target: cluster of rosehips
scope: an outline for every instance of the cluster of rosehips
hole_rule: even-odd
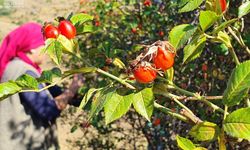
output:
[[[43,33],[46,39],[51,38],[56,38],[61,34],[68,38],[69,39],[73,39],[76,35],[76,29],[75,27],[70,21],[66,20],[62,20],[61,22],[60,20],[58,27],[57,27],[50,23],[45,24],[43,28]]]
[[[131,63],[131,67],[133,70],[133,74],[136,80],[141,83],[149,83],[155,80],[157,75],[157,71],[159,73],[163,71],[165,71],[172,67],[174,64],[174,60],[176,52],[174,47],[167,41],[158,41],[146,48],[146,51],[140,55]]]

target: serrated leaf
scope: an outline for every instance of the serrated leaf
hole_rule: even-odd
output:
[[[39,83],[37,81],[33,76],[26,74],[23,75],[17,78],[17,80],[15,81],[17,85],[23,88],[35,89],[39,89],[38,88]]]
[[[154,97],[153,93],[152,88],[146,88],[141,91],[137,93],[133,96],[133,106],[138,113],[144,117],[149,121],[150,121],[150,118],[153,112],[154,104]]]
[[[60,69],[56,67],[50,70],[47,70],[43,71],[41,75],[37,80],[40,82],[52,83],[53,82],[53,78],[56,77],[61,77],[62,75],[62,73]]]
[[[236,19],[227,20],[229,21],[224,22],[214,29],[212,33],[214,34],[218,33],[218,32],[223,30],[228,27],[232,24],[238,20],[238,18],[234,18]]]
[[[92,25],[82,25],[84,26],[79,26],[75,29],[77,29],[77,34],[90,33],[94,32],[95,31],[95,27]]]
[[[189,0],[179,11],[180,13],[192,11],[197,8],[202,4],[203,0]]]
[[[184,46],[184,45],[188,40],[195,32],[197,29],[198,28],[194,26],[189,24],[181,24],[183,25],[179,25],[175,27],[171,30],[169,35],[170,43],[177,49],[178,49]]]
[[[189,140],[189,139],[181,137],[178,135],[176,136],[178,147],[181,148],[183,150],[193,150],[197,147],[192,143],[193,142]]]
[[[205,31],[209,28],[216,22],[219,17],[215,12],[211,11],[201,11],[200,13],[199,20],[202,30]]]
[[[103,108],[105,104],[112,94],[112,92],[116,89],[112,88],[105,88],[103,89],[102,89],[98,91],[97,92],[94,96],[91,106],[91,108],[89,120],[93,118],[93,116],[100,112]]]
[[[92,88],[88,90],[88,91],[84,96],[78,108],[81,109],[83,109],[88,102],[94,94],[95,92],[99,90],[99,89]]]
[[[109,97],[107,97],[107,101],[104,107],[105,116],[105,120],[106,124],[108,124],[115,120],[119,119],[121,117],[126,114],[126,113],[129,109],[132,103],[133,97],[134,94],[132,94],[124,96],[120,95],[115,91],[116,92],[111,93],[111,96]]]
[[[72,38],[71,40],[60,34],[57,39],[57,40],[61,45],[63,52],[68,53],[73,53],[74,54],[75,53],[75,49],[73,48],[75,48],[75,44]]]
[[[206,37],[203,35],[199,35],[195,36],[192,40],[191,43],[187,45],[184,49],[184,54],[183,63],[186,63],[195,59],[200,56],[201,52],[202,54],[203,49],[205,46],[206,41]]]
[[[238,14],[239,17],[243,17],[243,16],[248,14],[250,11],[250,1],[246,2],[239,7]]]
[[[223,98],[223,103],[226,105],[231,106],[235,105],[241,101],[245,95],[244,93],[246,93],[248,88],[250,88],[250,60],[248,60],[238,65],[233,71],[229,79],[226,90],[224,91]]]
[[[47,48],[47,50],[46,48],[48,54],[53,61],[58,65],[61,63],[62,53],[62,45],[57,41],[53,41]]]
[[[242,108],[233,112],[227,116],[223,124],[224,129],[227,134],[233,137],[235,137],[250,140],[250,108]]]
[[[70,18],[70,22],[71,21],[73,25],[85,23],[85,22],[93,20],[94,17],[87,14],[81,13],[79,13],[74,15]]]
[[[198,124],[194,126],[193,126],[189,133],[195,140],[200,141],[209,141],[217,139],[218,136],[220,131],[218,126],[216,124],[209,122],[203,122]]]
[[[1,101],[10,96],[17,93],[22,90],[22,88],[18,86],[15,82],[11,81],[3,83],[0,84],[0,101]]]

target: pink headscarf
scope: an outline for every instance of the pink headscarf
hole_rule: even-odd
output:
[[[41,25],[34,23],[27,23],[19,27],[7,35],[4,39],[0,48],[0,80],[9,61],[11,61],[14,57],[18,57],[21,59],[25,62],[31,65],[40,72],[41,70],[39,66],[33,62],[27,57],[26,53],[44,44],[44,39],[42,33],[42,29]]]

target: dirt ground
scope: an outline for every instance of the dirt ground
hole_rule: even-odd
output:
[[[67,115],[68,109],[63,112],[64,116],[58,119],[57,123],[58,125],[58,133],[61,150],[69,150],[92,149],[100,149],[100,147],[94,147],[94,145],[98,145],[97,142],[100,142],[99,145],[102,145],[110,141],[115,145],[116,149],[133,149],[136,147],[139,149],[146,149],[147,145],[145,137],[142,136],[142,133],[138,132],[133,137],[136,142],[132,143],[126,140],[133,138],[130,136],[134,129],[131,125],[122,120],[117,123],[112,125],[113,128],[126,128],[125,132],[122,133],[118,131],[112,131],[108,134],[99,134],[95,128],[91,127],[85,129],[77,130],[73,133],[70,132],[75,116]],[[0,42],[6,34],[13,29],[19,25],[30,21],[35,22],[42,23],[46,21],[52,21],[54,17],[63,16],[67,16],[71,12],[77,12],[79,9],[79,0],[16,0],[0,0]],[[48,69],[52,66],[48,65],[42,68]],[[122,139],[124,140],[117,140]]]

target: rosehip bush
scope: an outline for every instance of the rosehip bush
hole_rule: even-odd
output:
[[[47,39],[44,50],[59,67],[55,69],[44,71],[40,77],[36,79],[28,75],[22,76],[16,80],[0,84],[0,94],[1,100],[18,92],[39,91],[37,86],[41,81],[53,84],[56,77],[62,80],[77,73],[82,73],[85,81],[83,97],[79,106],[80,110],[89,106],[89,115],[88,122],[95,120],[95,116],[103,114],[105,123],[109,124],[120,118],[132,109],[149,121],[142,129],[145,134],[151,134],[151,130],[146,129],[154,127],[156,136],[173,137],[160,127],[170,126],[170,121],[158,118],[159,114],[178,119],[184,123],[186,132],[176,132],[180,135],[173,134],[179,149],[189,150],[210,148],[215,149],[236,149],[238,143],[248,142],[250,138],[250,103],[249,99],[250,77],[249,22],[250,2],[242,1],[236,5],[234,1],[214,0],[183,0],[167,2],[141,0],[143,1],[97,1],[92,3],[94,10],[87,13],[70,14],[64,22],[53,22],[59,25],[59,35],[48,31],[45,25],[44,32]],[[60,68],[65,62],[70,70],[62,72]],[[62,60],[62,55],[67,55],[70,61]],[[172,124],[171,128],[182,128]],[[165,148],[169,148],[166,143]]]

